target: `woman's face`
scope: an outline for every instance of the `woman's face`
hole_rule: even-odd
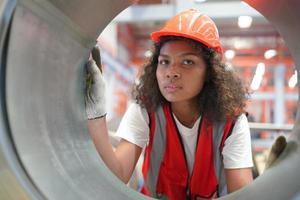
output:
[[[156,74],[160,91],[167,101],[174,102],[172,103],[185,101],[189,102],[193,102],[195,98],[201,91],[203,87],[205,79],[206,73],[206,65],[201,55],[197,52],[195,48],[188,43],[184,41],[171,41],[164,44],[161,49],[158,59],[158,64]]]

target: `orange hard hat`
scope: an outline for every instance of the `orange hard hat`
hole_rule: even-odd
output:
[[[158,31],[151,34],[151,38],[154,42],[158,42],[161,36],[180,36],[192,39],[198,41],[208,47],[213,49],[222,55],[222,48],[221,44],[219,40],[219,36],[217,28],[214,22],[208,16],[201,13],[195,9],[190,9],[180,13],[176,15],[168,21],[162,29]]]

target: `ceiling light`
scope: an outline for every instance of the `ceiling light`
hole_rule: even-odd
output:
[[[258,75],[263,76],[265,72],[265,64],[261,62],[257,64],[257,66],[255,74]]]
[[[194,0],[195,3],[202,3],[206,1],[207,0]]]
[[[233,59],[235,55],[235,51],[233,50],[226,50],[225,52],[225,56],[228,60]]]
[[[239,16],[238,21],[238,26],[241,28],[249,28],[251,26],[252,22],[252,17],[250,16]]]
[[[146,58],[150,58],[152,56],[152,52],[149,50],[147,50],[144,54],[144,55]]]
[[[297,82],[297,72],[296,69],[294,73],[289,80],[288,84],[289,86],[289,88],[294,88],[296,86]]]
[[[258,62],[256,69],[255,74],[252,81],[251,86],[250,86],[252,90],[257,90],[260,86],[261,83],[263,79],[263,76],[265,72],[265,64],[261,62],[259,64]]]
[[[234,40],[233,45],[235,49],[244,49],[251,48],[252,46],[251,41],[247,40],[248,39],[243,39],[239,38],[239,39]]]
[[[234,44],[234,48],[237,49],[241,49],[242,47],[241,42],[239,40],[235,40],[233,46]]]
[[[259,88],[262,81],[262,79],[263,77],[259,75],[254,74],[256,75],[254,76],[251,84],[251,89],[253,90],[257,90]]]
[[[277,55],[277,51],[273,49],[268,49],[270,50],[267,50],[264,54],[265,59],[269,59]]]

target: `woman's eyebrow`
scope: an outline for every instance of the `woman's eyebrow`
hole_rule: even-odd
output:
[[[183,53],[178,56],[189,56],[190,55],[195,56],[199,56],[199,54],[198,53],[188,52],[187,53]],[[169,57],[169,55],[163,54],[159,54],[159,56],[164,57]]]
[[[170,57],[167,55],[163,54],[159,54],[159,57]]]
[[[179,56],[190,56],[188,55],[197,56],[198,58],[199,54],[198,53],[190,52],[186,52],[188,53],[184,53]]]

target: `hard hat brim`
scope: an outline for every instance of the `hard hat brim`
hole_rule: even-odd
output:
[[[199,37],[195,37],[189,34],[182,33],[178,32],[170,31],[157,31],[152,33],[151,34],[151,40],[155,42],[156,43],[160,41],[160,37],[165,36],[176,36],[183,37],[195,40],[196,41],[201,43],[209,48],[211,48],[215,50],[217,52],[221,54],[223,54],[223,51],[220,44],[216,45],[218,46],[213,46],[209,44],[205,41],[200,39]]]

